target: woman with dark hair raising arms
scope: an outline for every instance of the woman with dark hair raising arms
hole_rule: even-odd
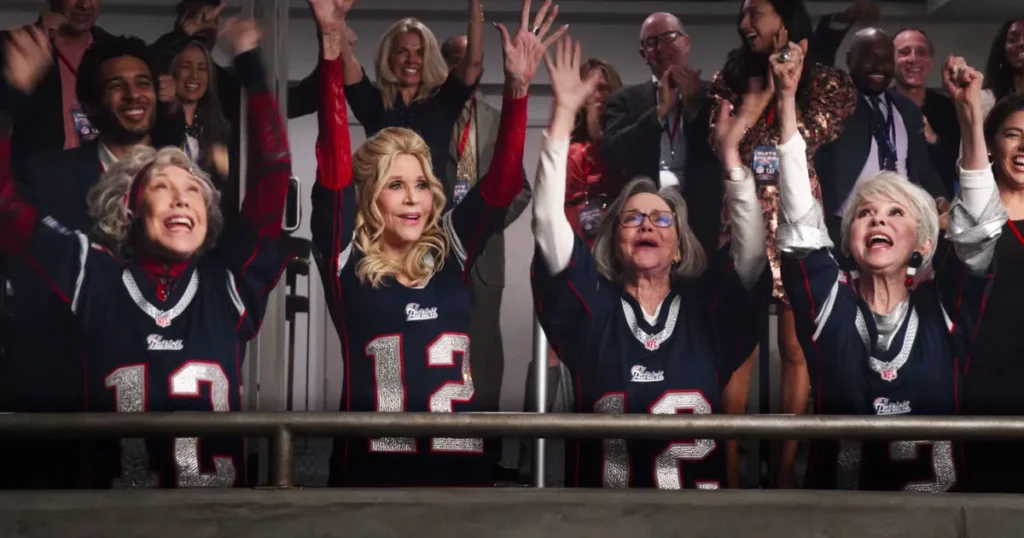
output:
[[[224,30],[232,45],[239,75],[247,89],[250,145],[248,187],[238,224],[222,236],[223,220],[218,204],[219,194],[206,173],[181,149],[138,147],[106,172],[88,194],[88,211],[96,225],[89,235],[69,230],[17,196],[10,172],[9,145],[4,140],[0,151],[0,255],[34,267],[74,317],[82,336],[80,410],[108,412],[241,411],[241,346],[258,333],[266,304],[266,292],[274,287],[292,253],[281,239],[281,225],[291,164],[286,130],[260,60],[258,27],[252,22],[227,22]],[[66,487],[231,487],[246,483],[244,439],[206,436],[165,439],[89,440],[85,454],[67,454],[67,460],[82,465],[64,478]],[[44,33],[34,28],[15,31],[5,47],[7,83],[21,92],[30,92],[53,59]],[[16,469],[28,474],[39,470]]]
[[[318,173],[313,192],[312,238],[332,318],[342,341],[345,370],[341,410],[391,412],[413,411],[446,412],[472,411],[474,390],[470,367],[469,327],[472,299],[468,274],[490,235],[503,229],[506,210],[522,187],[522,170],[529,86],[547,46],[558,34],[545,38],[546,28],[521,28],[512,39],[502,25],[505,90],[495,154],[486,175],[454,209],[447,211],[441,181],[432,173],[430,148],[418,134],[405,128],[385,128],[351,154],[344,81],[343,28],[345,0],[311,0],[323,33],[322,91],[319,138],[317,144]],[[338,486],[492,486],[493,482],[482,439],[416,438],[336,439],[331,463],[330,484]],[[522,21],[528,21],[529,0],[523,1]]]
[[[985,81],[985,89],[982,94],[982,102],[983,110],[986,115],[990,112],[997,102],[1006,97],[1015,93],[1024,92],[1024,19],[1010,19],[1003,24],[993,40],[986,64]]]
[[[754,117],[741,145],[742,163],[754,170],[758,193],[767,229],[767,249],[774,280],[773,296],[779,300],[778,338],[782,369],[782,413],[801,414],[806,410],[810,387],[806,362],[795,333],[793,317],[781,280],[779,253],[775,245],[779,197],[778,176],[779,159],[775,147],[780,143],[779,124],[774,106],[775,92],[769,66],[769,56],[790,41],[803,45],[805,51],[812,34],[811,20],[802,0],[744,0],[736,25],[743,45],[729,53],[725,66],[714,78],[708,90],[712,103],[711,122],[716,122],[718,108],[727,102],[738,108],[747,107]],[[839,70],[809,61],[804,62],[796,96],[798,122],[806,137],[808,163],[813,163],[813,156],[819,146],[835,139],[839,134],[842,122],[855,108],[856,90],[849,76]],[[783,445],[778,481],[779,487],[793,487],[797,443],[793,441]],[[751,356],[728,389],[729,400],[741,400],[738,409],[745,409],[750,369],[754,362]],[[815,198],[821,200],[821,190],[812,164],[808,170]],[[724,221],[723,241],[731,224],[726,214]]]
[[[597,76],[579,80],[580,48],[568,39],[558,43],[554,61],[548,61],[554,95],[552,119],[544,138],[535,189],[533,225],[537,243],[532,280],[536,310],[545,332],[572,373],[577,413],[721,413],[720,389],[755,345],[759,324],[767,320],[755,302],[768,299],[764,229],[756,197],[753,174],[740,163],[739,143],[746,128],[746,113],[731,117],[731,108],[723,108],[715,137],[719,155],[730,173],[725,188],[728,211],[735,221],[731,241],[706,271],[705,252],[688,224],[686,204],[676,188],[658,190],[650,179],[638,178],[627,184],[610,206],[595,241],[593,255],[582,238],[575,235],[563,210],[567,151],[575,115],[596,86]],[[609,439],[568,442],[567,484],[578,487],[635,487],[669,489],[716,489],[726,486],[724,458],[714,439],[663,441]]]

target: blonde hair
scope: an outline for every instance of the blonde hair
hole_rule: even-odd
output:
[[[131,235],[139,232],[132,226],[148,209],[145,204],[139,203],[139,218],[130,210],[125,210],[124,201],[129,192],[134,178],[147,166],[151,164],[145,176],[137,179],[145,182],[169,166],[176,166],[189,171],[201,184],[207,215],[207,233],[203,244],[194,256],[207,252],[215,246],[224,225],[224,218],[219,206],[220,194],[204,171],[195,166],[187,154],[177,147],[165,147],[159,150],[146,146],[136,146],[130,155],[114,163],[87,193],[87,207],[90,218],[94,223],[90,238],[124,259],[130,259],[134,252]]]
[[[654,182],[647,177],[638,177],[628,183],[608,208],[599,228],[597,236],[593,244],[593,254],[599,273],[612,282],[622,285],[623,268],[617,243],[616,232],[619,226],[619,216],[629,199],[635,195],[646,193],[655,194],[667,203],[674,216],[673,224],[677,233],[678,243],[681,259],[671,270],[670,275],[671,280],[685,280],[699,276],[706,268],[706,254],[688,223],[688,211],[685,201],[675,188],[667,188],[659,191]]]
[[[434,273],[442,268],[450,247],[450,241],[441,224],[441,218],[446,202],[442,184],[432,173],[429,147],[418,134],[406,128],[390,127],[382,130],[362,144],[353,155],[353,167],[357,196],[357,208],[354,227],[354,244],[364,255],[356,267],[356,276],[364,283],[378,289],[386,278],[404,275],[412,280],[411,286],[424,285]],[[433,198],[433,203],[421,236],[400,260],[384,255],[380,240],[384,230],[384,219],[376,203],[380,193],[388,183],[389,172],[399,155],[411,155],[419,161]]]
[[[424,100],[430,97],[447,79],[449,71],[441,52],[441,48],[436,38],[426,25],[414,18],[404,18],[394,23],[385,33],[380,40],[375,61],[377,82],[386,110],[392,109],[396,98],[399,94],[399,84],[397,75],[391,69],[389,59],[396,39],[399,34],[410,32],[417,34],[422,41],[423,53],[423,63],[421,73],[421,84],[412,102]]]
[[[921,187],[911,182],[905,177],[893,172],[883,172],[857,184],[852,196],[852,202],[843,214],[842,223],[842,250],[848,257],[850,253],[848,246],[850,231],[859,206],[866,200],[876,200],[880,199],[891,200],[905,207],[918,222],[918,237],[916,247],[923,247],[930,239],[932,247],[926,252],[922,252],[923,260],[922,267],[927,267],[931,261],[936,249],[939,233],[938,212],[934,198]]]

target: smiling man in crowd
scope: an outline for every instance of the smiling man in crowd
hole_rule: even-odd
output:
[[[855,34],[846,58],[849,72],[859,93],[855,112],[844,121],[842,133],[836,140],[819,148],[814,158],[821,183],[826,223],[835,244],[841,244],[839,233],[842,215],[857,182],[885,171],[897,172],[926,189],[944,210],[946,193],[941,180],[930,160],[921,111],[913,101],[893,90],[888,89],[895,72],[895,56],[892,38],[879,28],[865,28]]]

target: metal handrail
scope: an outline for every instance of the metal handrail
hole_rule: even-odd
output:
[[[178,412],[174,413],[96,413],[0,414],[0,438],[93,438],[102,437],[229,436],[268,437],[272,439],[273,482],[280,487],[292,486],[292,436],[315,437],[340,437],[410,436],[417,437],[608,438],[680,439],[691,438],[755,438],[786,439],[809,438],[903,440],[949,439],[956,440],[1024,439],[1024,417],[914,416],[871,416],[695,415],[484,413],[264,412],[217,413],[206,412]]]

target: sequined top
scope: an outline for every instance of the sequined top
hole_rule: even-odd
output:
[[[811,71],[810,91],[807,110],[798,110],[798,128],[806,142],[810,180],[815,198],[821,203],[821,189],[813,164],[813,156],[820,146],[836,139],[841,132],[843,122],[855,109],[857,92],[849,75],[837,69],[817,64]],[[773,277],[773,296],[785,300],[781,279],[779,257],[775,237],[778,225],[779,185],[764,185],[758,184],[758,195],[762,208],[767,229],[767,249]],[[773,103],[767,106],[756,124],[749,129],[740,146],[742,160],[747,166],[751,166],[754,148],[758,146],[774,147],[781,143],[778,122],[775,118],[776,107]],[[711,126],[710,131],[712,137],[723,98],[738,106],[739,96],[726,85],[723,75],[720,70],[715,75],[708,89],[708,96],[712,99],[710,117]],[[727,215],[723,214],[723,228],[720,243],[728,242],[730,225]]]
[[[593,240],[581,231],[580,212],[585,210],[593,202],[605,208],[616,198],[625,184],[624,175],[607,169],[600,156],[599,145],[588,140],[587,142],[572,142],[569,149],[566,179],[565,213],[574,231],[587,240],[589,246]]]

